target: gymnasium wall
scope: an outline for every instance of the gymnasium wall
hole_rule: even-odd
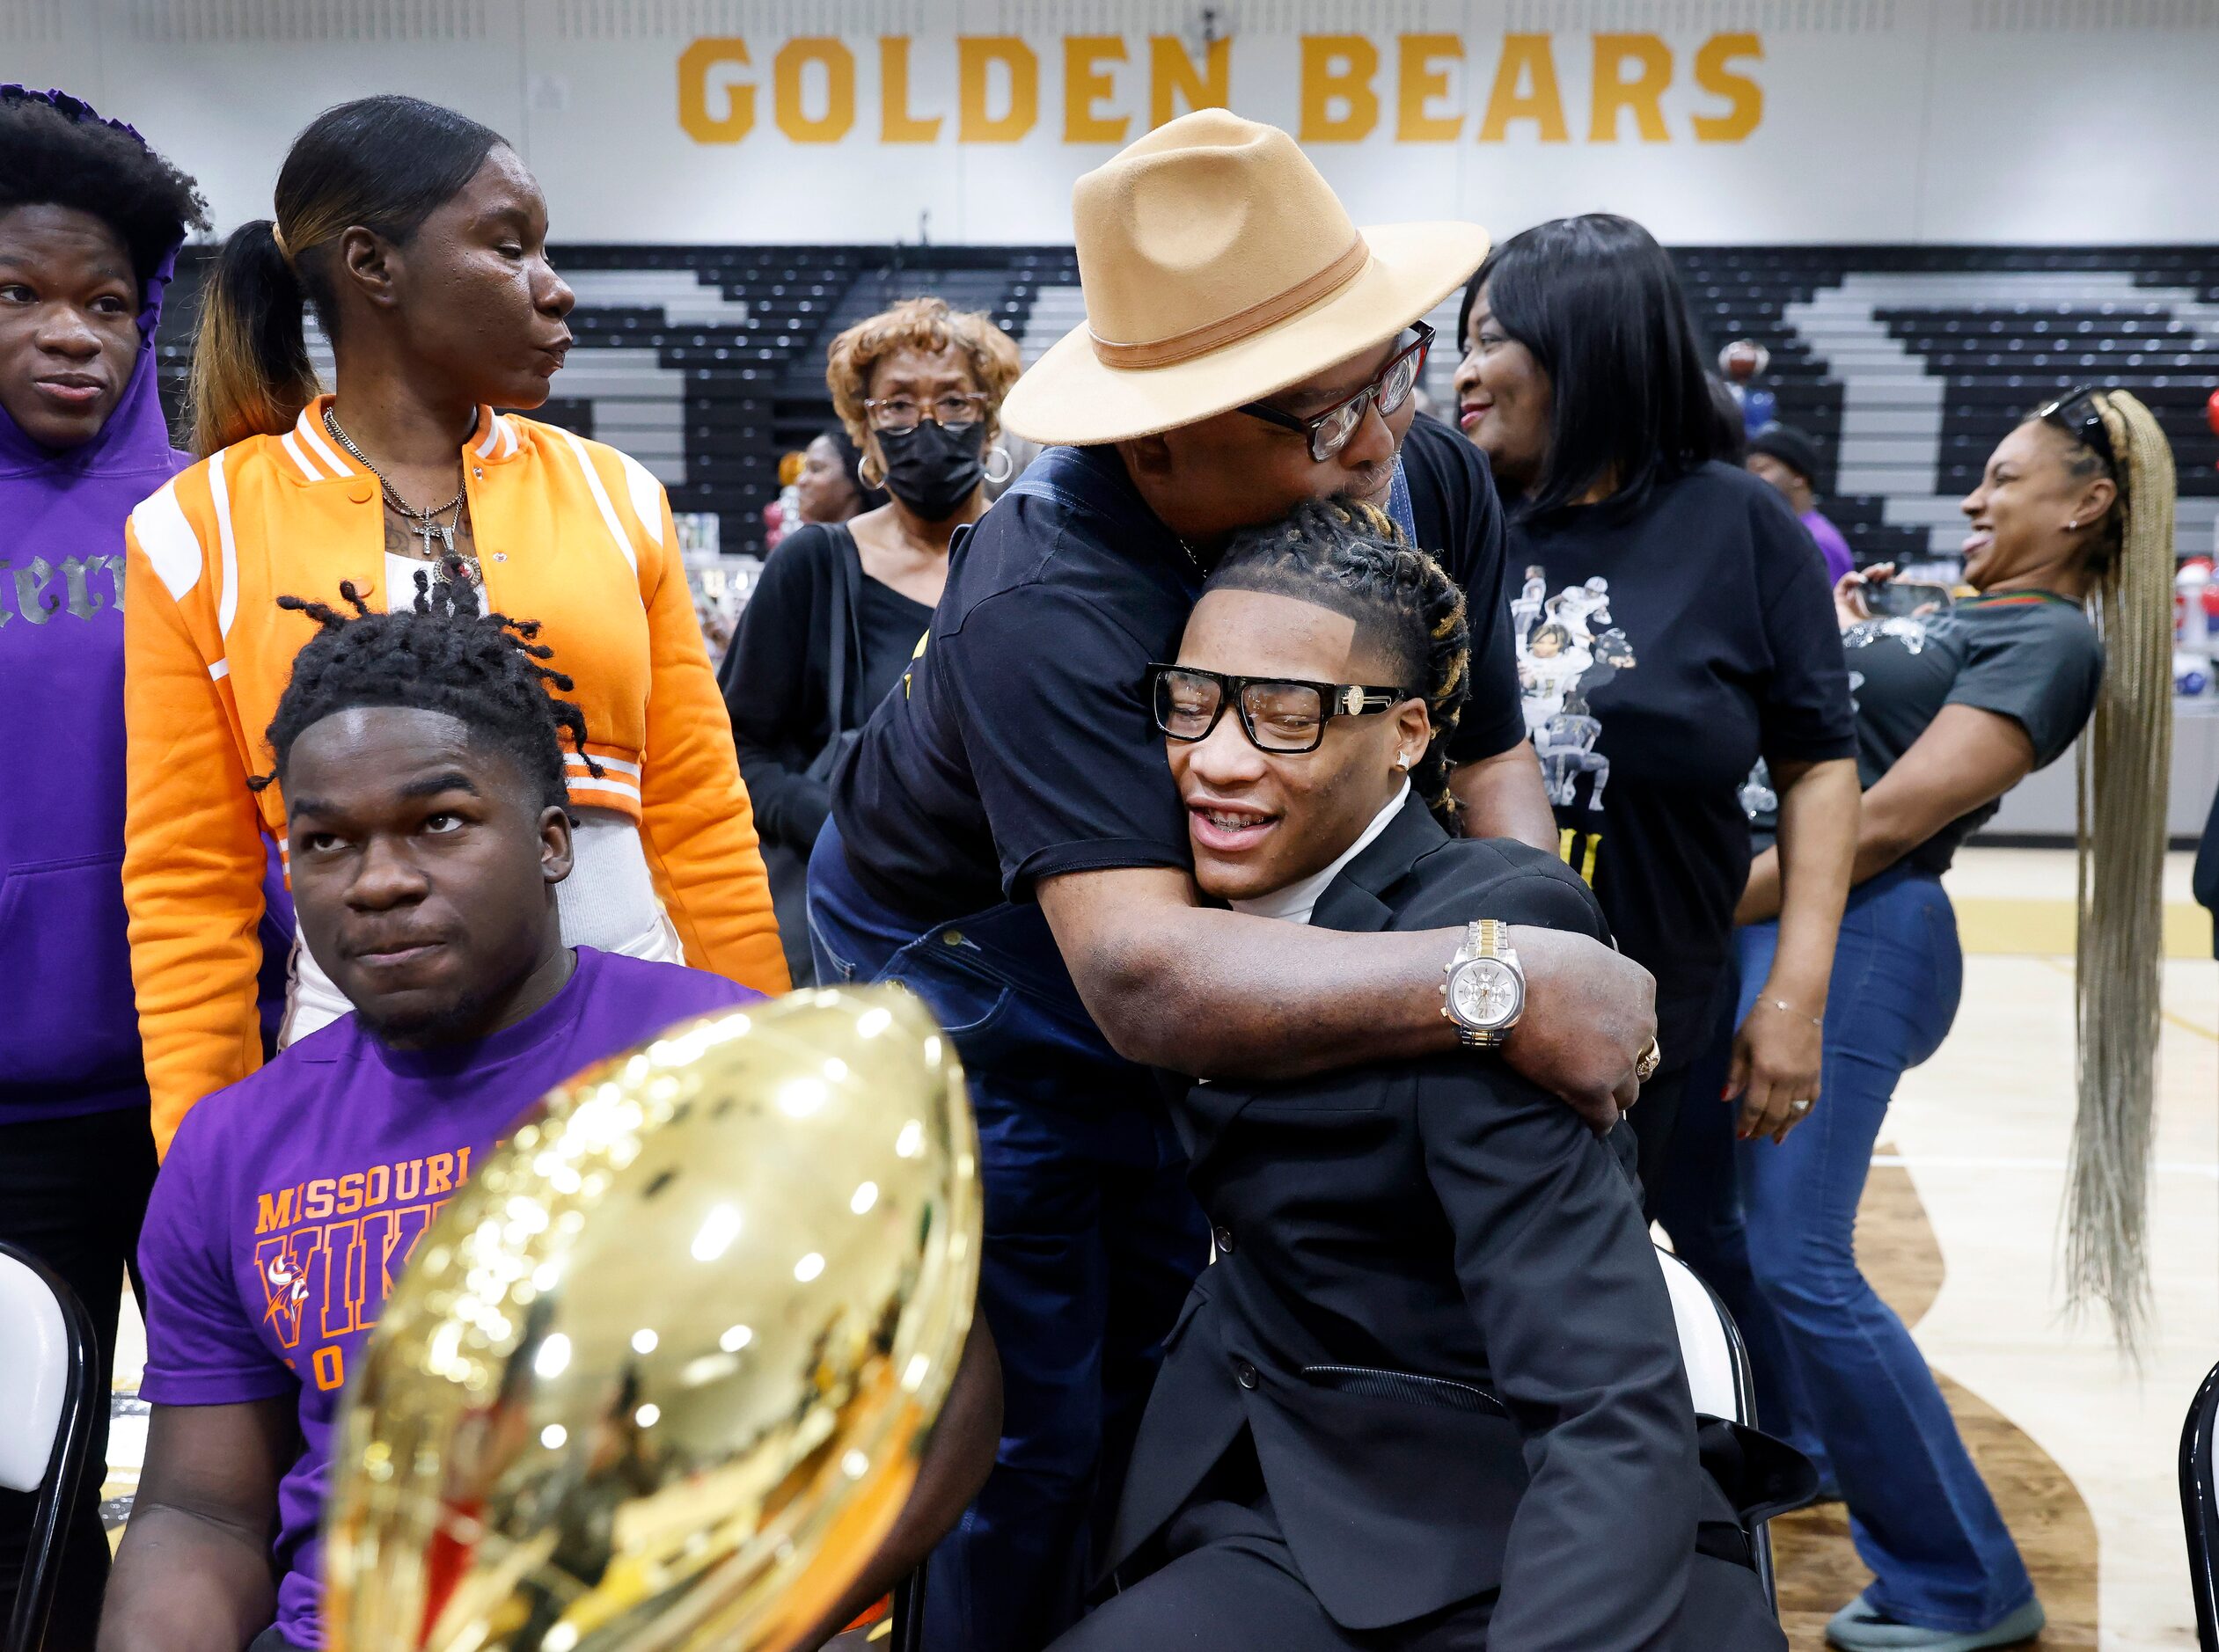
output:
[[[2219,240],[2218,3],[2211,0],[0,0],[0,77],[65,86],[129,119],[201,178],[222,226],[267,212],[273,172],[290,135],[321,106],[371,91],[404,90],[462,107],[510,135],[546,185],[560,239],[605,242],[1065,242],[1071,179],[1167,115],[1208,100],[1291,128],[1364,220],[1468,216],[1503,233],[1564,212],[1612,208],[1641,216],[1667,242],[2140,243]]]

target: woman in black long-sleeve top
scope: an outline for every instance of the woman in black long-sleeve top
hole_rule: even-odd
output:
[[[1017,348],[985,315],[952,311],[939,299],[909,299],[845,331],[829,350],[827,381],[844,427],[861,450],[859,480],[891,498],[842,523],[808,524],[780,542],[743,614],[721,676],[795,985],[815,980],[806,914],[806,866],[810,850],[829,811],[831,767],[852,735],[903,674],[926,631],[947,576],[949,542],[957,529],[984,514],[986,464],[996,455],[1000,402],[1021,369]]]
[[[1058,1642],[1058,1652],[1151,1652],[1166,1644],[1274,1652],[1507,1648],[1530,1652],[1783,1648],[1726,1495],[1705,1473],[1666,1289],[1620,1158],[1559,1104],[1488,1055],[1464,1050],[1267,1085],[1196,1084],[1174,1109],[1219,1253],[1183,1310],[1140,1431],[1106,1556],[1124,1590]],[[1234,542],[1193,613],[1175,665],[1151,668],[1153,702],[1189,812],[1197,882],[1244,911],[1344,931],[1418,930],[1483,918],[1607,933],[1593,896],[1559,859],[1515,843],[1452,838],[1431,810],[1448,807],[1443,745],[1461,703],[1467,635],[1461,596],[1440,567],[1365,507],[1323,503]],[[1791,1480],[1799,1459],[1770,1447],[1775,1478]],[[1769,1442],[1740,1436],[1747,1461],[1767,1460]]]

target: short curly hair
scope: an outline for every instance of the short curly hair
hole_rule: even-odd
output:
[[[879,362],[904,347],[933,353],[953,347],[962,355],[987,403],[987,436],[990,441],[999,433],[1000,404],[1022,371],[1022,360],[1014,341],[983,312],[954,311],[938,296],[905,299],[842,332],[829,347],[826,379],[838,416],[859,450],[868,451],[869,432],[864,405],[872,372]]]
[[[42,94],[11,85],[0,89],[0,151],[9,161],[0,172],[0,212],[25,206],[55,205],[88,213],[112,228],[128,252],[143,302],[148,282],[190,230],[208,228],[207,206],[194,180],[121,127],[104,121],[81,102],[62,93]]]

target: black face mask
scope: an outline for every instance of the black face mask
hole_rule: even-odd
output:
[[[923,420],[911,432],[878,431],[876,437],[885,470],[884,486],[919,517],[931,522],[945,521],[960,510],[983,479],[984,420],[946,428],[930,420]]]

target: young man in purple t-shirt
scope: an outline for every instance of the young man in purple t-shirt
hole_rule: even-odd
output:
[[[302,652],[268,736],[288,796],[291,880],[302,933],[355,1012],[295,1044],[252,1077],[201,1102],[186,1119],[159,1174],[139,1250],[147,1287],[149,1355],[141,1392],[154,1405],[145,1470],[110,1587],[99,1638],[103,1652],[275,1652],[321,1646],[319,1525],[341,1393],[390,1291],[427,1226],[515,1120],[554,1083],[684,1019],[758,996],[717,976],[563,945],[554,892],[573,865],[559,729],[584,747],[578,712],[546,692],[570,683],[536,663],[503,619],[469,613],[340,614],[308,604],[324,629]],[[984,1334],[975,1337],[901,1523],[854,1592],[873,1598],[926,1553],[985,1479],[999,1424],[999,1381]]]

